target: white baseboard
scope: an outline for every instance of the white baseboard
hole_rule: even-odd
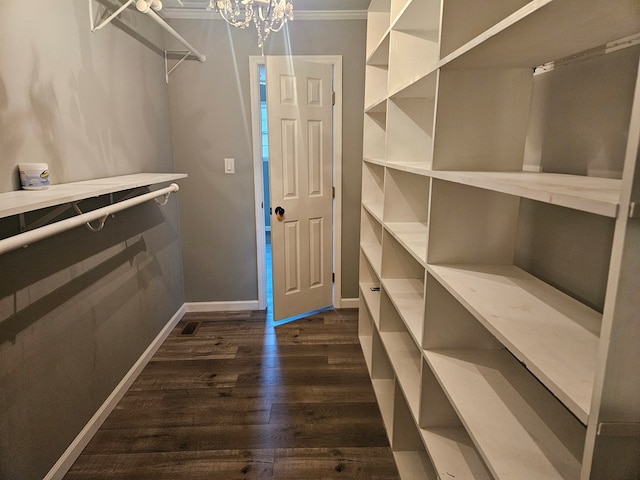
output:
[[[186,312],[184,303],[158,334],[152,342],[115,388],[109,396],[58,460],[48,473],[43,480],[61,480],[67,473],[99,428],[127,391],[149,361]]]
[[[257,300],[252,301],[240,301],[218,302],[185,302],[186,312],[196,312],[200,313],[205,312],[240,311],[259,310],[259,304]]]
[[[342,298],[341,301],[340,308],[346,308],[344,309],[354,308],[358,308],[359,306],[359,299],[357,298]]]

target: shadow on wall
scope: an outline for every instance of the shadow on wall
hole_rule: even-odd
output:
[[[5,318],[3,312],[6,308],[0,309],[0,345],[7,341],[15,342],[15,336],[96,282],[127,261],[132,265],[135,256],[148,249],[142,233],[164,222],[164,217],[158,205],[153,202],[148,202],[134,208],[121,212],[116,216],[108,219],[102,231],[93,233],[82,227],[71,230],[19,250],[0,255],[0,270],[3,274],[0,290],[0,299],[13,298],[13,313]],[[18,297],[20,291],[58,273],[71,268],[112,247],[139,235],[139,239],[122,250],[33,301],[20,309]],[[0,238],[19,233],[18,216],[0,220]],[[108,195],[80,203],[81,211],[90,211],[108,204]],[[42,216],[46,210],[24,214],[27,225],[36,218]],[[67,211],[63,217],[73,216]]]

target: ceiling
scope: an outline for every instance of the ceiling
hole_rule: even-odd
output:
[[[335,18],[360,16],[362,18],[366,18],[366,12],[371,0],[292,0],[294,7],[294,15],[304,12],[303,15],[296,15],[300,17],[310,18],[316,13],[321,16],[332,14]],[[209,0],[162,0],[164,7],[160,13],[165,17],[170,18],[212,18],[212,12],[208,11]]]

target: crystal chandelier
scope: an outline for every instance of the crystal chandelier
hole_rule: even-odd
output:
[[[277,32],[281,30],[285,23],[289,20],[293,20],[293,7],[292,0],[210,0],[209,9],[213,9],[217,13],[230,25],[244,29],[252,23],[256,26],[258,33],[258,45],[262,50],[270,32]]]

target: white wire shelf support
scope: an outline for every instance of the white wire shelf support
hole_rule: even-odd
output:
[[[89,6],[90,28],[92,32],[98,31],[115,19],[130,6],[133,4],[138,11],[150,17],[167,32],[179,42],[188,49],[185,51],[174,51],[164,49],[165,71],[165,79],[168,85],[170,75],[182,62],[190,57],[194,57],[203,64],[206,60],[206,56],[202,54],[164,20],[161,16],[156,13],[162,6],[160,2],[156,0],[128,0],[114,11],[112,13],[106,6],[100,19],[96,18],[97,11],[94,11],[94,4],[97,0],[88,0]],[[181,54],[183,55],[173,66],[169,67],[169,56],[172,54]]]

